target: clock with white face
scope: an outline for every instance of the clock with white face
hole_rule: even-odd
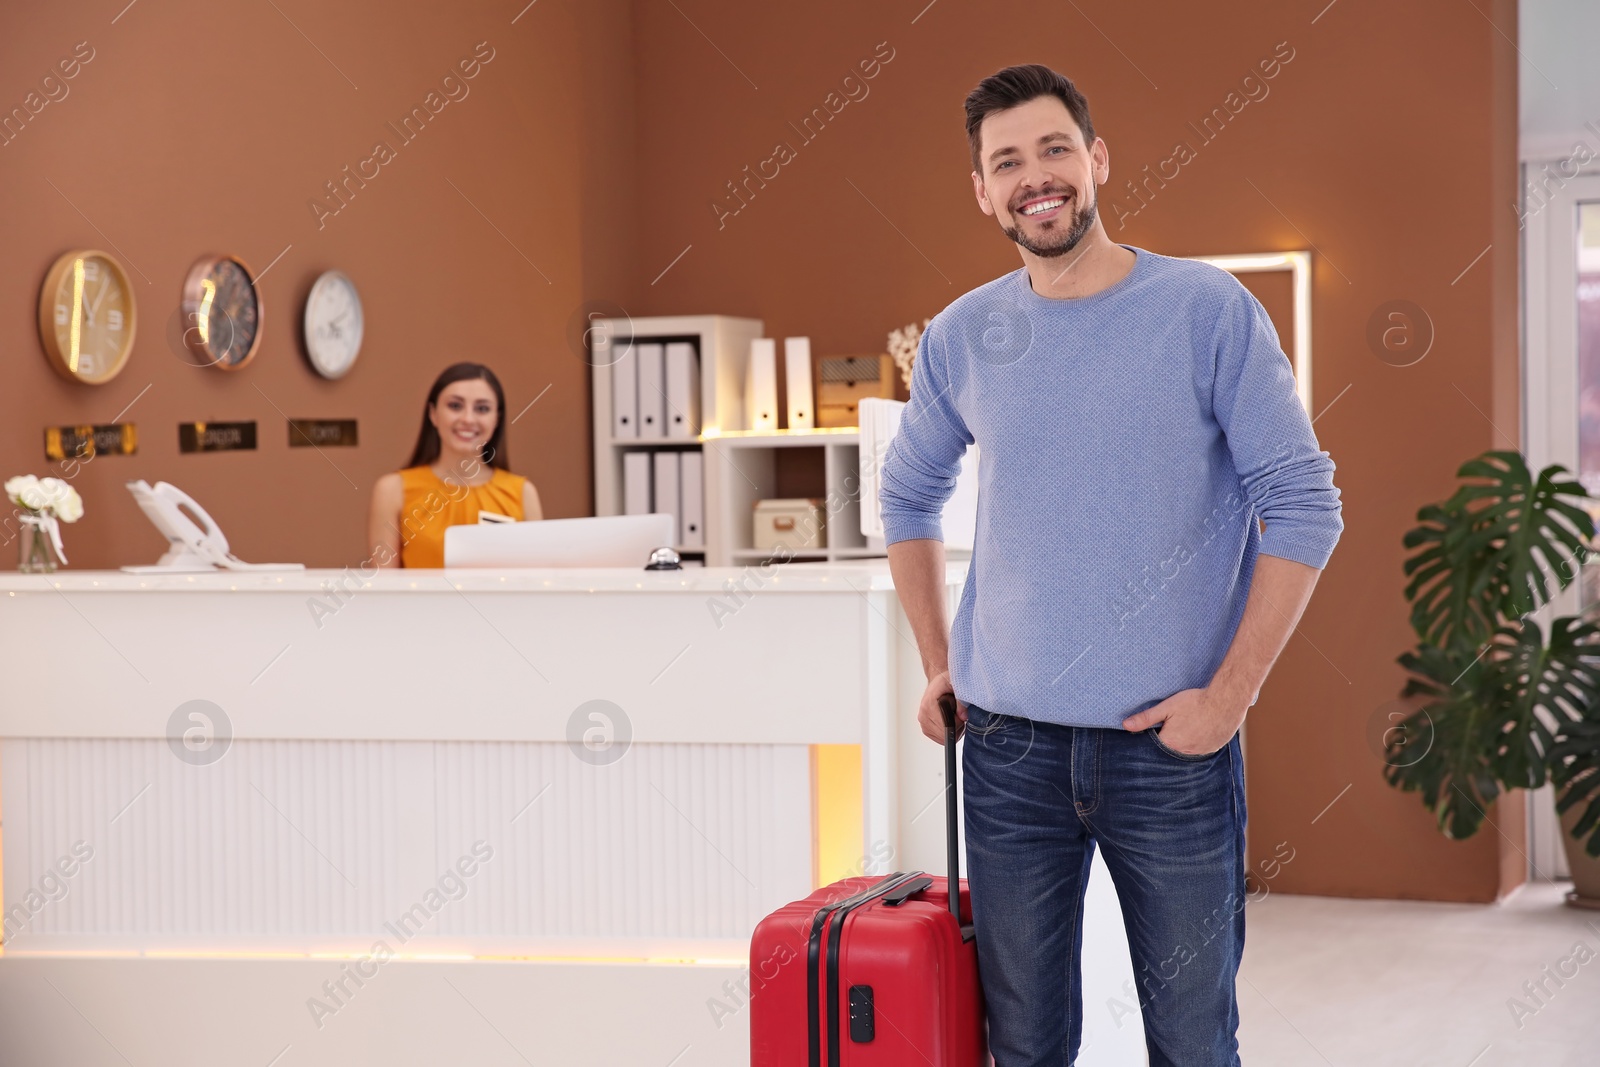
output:
[[[325,378],[338,379],[347,373],[356,361],[362,343],[364,324],[362,305],[357,291],[349,277],[342,272],[334,270],[323,273],[314,284],[307,301],[304,316],[304,333],[307,352],[314,369]]]

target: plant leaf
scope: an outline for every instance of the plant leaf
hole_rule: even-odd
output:
[[[1421,641],[1441,645],[1458,638],[1479,646],[1492,635],[1501,619],[1519,617],[1539,609],[1552,595],[1547,579],[1554,576],[1558,590],[1567,588],[1589,556],[1596,525],[1586,510],[1571,501],[1587,499],[1587,492],[1558,465],[1547,466],[1535,479],[1519,452],[1490,451],[1461,465],[1456,476],[1479,480],[1460,485],[1448,500],[1418,510],[1419,525],[1405,535],[1404,547],[1419,550],[1404,563],[1404,573],[1411,578],[1404,593],[1412,603],[1412,625]]]
[[[1418,791],[1448,837],[1466,838],[1478,830],[1490,805],[1504,788],[1535,788],[1543,784],[1557,739],[1600,702],[1600,626],[1585,618],[1566,616],[1553,620],[1548,646],[1537,622],[1530,617],[1499,627],[1489,641],[1476,649],[1458,641],[1444,648],[1424,644],[1398,658],[1411,675],[1401,697],[1424,695],[1429,701],[1402,724],[1401,743],[1389,745],[1386,779],[1401,790]]]
[[[1435,814],[1441,832],[1459,840],[1475,834],[1499,790],[1481,741],[1488,713],[1478,700],[1474,685],[1458,686],[1459,680],[1481,676],[1487,669],[1471,648],[1458,645],[1447,650],[1425,644],[1403,655],[1398,660],[1412,674],[1401,696],[1425,695],[1430,699],[1395,730],[1386,753],[1386,779],[1398,789],[1421,792],[1424,805]]]
[[[1538,623],[1530,615],[1498,631],[1485,660],[1483,699],[1488,713],[1484,742],[1489,752],[1489,766],[1504,786],[1532,789],[1545,784],[1547,763],[1558,733],[1580,719],[1600,697],[1600,626],[1579,617],[1558,617],[1552,621],[1548,647]]]
[[[1552,753],[1551,778],[1557,790],[1556,812],[1564,813],[1580,805],[1586,805],[1571,832],[1576,839],[1583,840],[1587,834],[1585,849],[1588,855],[1600,857],[1600,717],[1592,714],[1581,721],[1567,725]]]

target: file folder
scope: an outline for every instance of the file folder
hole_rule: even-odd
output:
[[[624,515],[639,515],[651,513],[651,453],[644,451],[630,451],[623,454]]]
[[[631,438],[639,436],[638,423],[638,393],[637,360],[630,344],[621,344],[616,348],[617,358],[611,365],[613,436],[619,438]]]
[[[686,548],[703,548],[705,544],[704,515],[704,457],[701,451],[686,451],[681,454],[680,485],[681,510],[680,521],[682,544]]]
[[[699,366],[694,344],[687,342],[671,342],[666,345],[665,358],[667,437],[675,439],[696,439],[701,431]]]
[[[665,410],[666,406],[663,355],[663,345],[657,341],[635,344],[638,369],[639,436],[643,438],[661,438],[666,436]]]
[[[679,452],[662,450],[652,453],[654,471],[653,512],[671,515],[674,519],[673,545],[682,544],[681,511],[679,492],[680,469]]]
[[[772,432],[778,429],[776,385],[776,342],[769,338],[752,338],[746,384],[746,414],[750,430],[760,432]]]
[[[811,366],[811,349],[808,337],[790,337],[785,339],[785,358],[787,426],[791,430],[809,430],[815,427]]]

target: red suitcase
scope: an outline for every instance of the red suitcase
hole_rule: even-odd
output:
[[[954,702],[942,704],[946,725],[946,811],[949,878],[939,879],[916,872],[842,880],[782,908],[760,922],[751,940],[751,1067],[979,1067],[989,1062],[969,899],[958,891],[960,910],[953,906],[947,888],[957,871]]]

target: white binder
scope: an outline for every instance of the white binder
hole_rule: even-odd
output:
[[[789,430],[809,430],[815,427],[811,366],[811,351],[808,337],[785,337],[785,351],[787,426]]]
[[[778,430],[776,384],[776,342],[769,338],[756,338],[751,341],[749,364],[746,380],[746,416],[749,430],[759,432],[773,432]]]
[[[686,451],[681,454],[680,485],[681,511],[680,517],[681,543],[685,548],[703,548],[705,544],[704,517],[704,457],[701,451]]]
[[[663,344],[656,342],[636,343],[635,352],[638,362],[639,436],[643,438],[660,438],[666,436],[665,411],[666,407],[663,350]]]
[[[631,345],[621,344],[614,350],[617,356],[611,367],[613,428],[611,433],[618,438],[638,437],[638,391],[637,360]]]
[[[694,344],[687,342],[671,342],[666,345],[665,358],[667,437],[677,439],[696,439],[701,430],[699,366]]]
[[[679,493],[680,469],[679,452],[662,450],[652,453],[654,473],[653,512],[672,515],[674,519],[674,545],[682,543],[681,507]]]
[[[630,451],[623,454],[624,515],[639,515],[651,513],[651,453],[644,451]]]

